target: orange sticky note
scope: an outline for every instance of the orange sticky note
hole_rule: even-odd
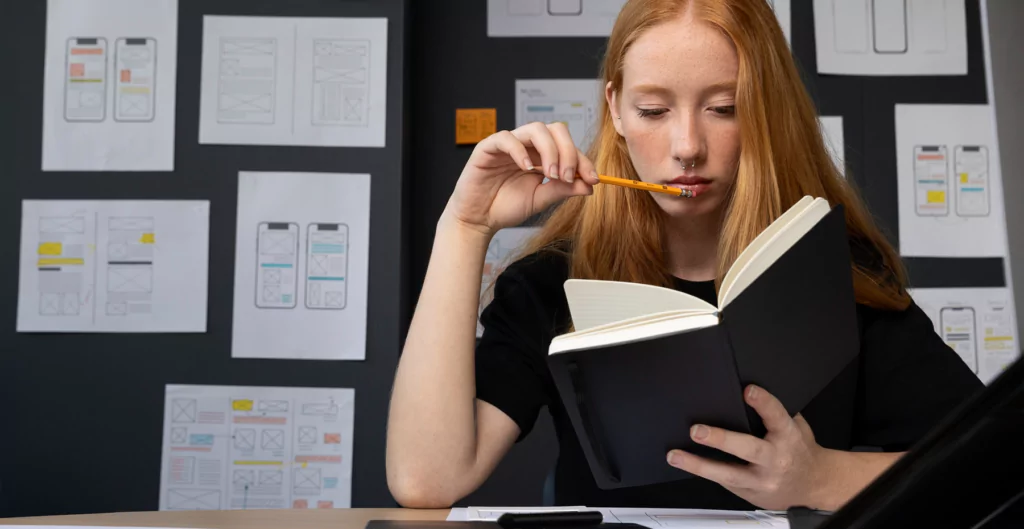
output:
[[[492,108],[473,108],[471,109],[456,109],[456,144],[475,144],[496,132],[496,109]]]

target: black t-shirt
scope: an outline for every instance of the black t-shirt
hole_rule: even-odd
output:
[[[531,431],[541,408],[548,405],[559,440],[560,450],[555,472],[555,502],[564,505],[685,508],[748,509],[756,508],[712,481],[697,477],[683,478],[676,482],[640,487],[606,490],[597,487],[573,429],[561,403],[546,364],[548,346],[553,337],[566,329],[570,319],[562,283],[568,278],[568,258],[563,254],[546,251],[523,258],[505,269],[494,284],[493,299],[480,316],[484,329],[475,354],[477,397],[505,412],[521,429],[519,441]],[[915,303],[903,311],[883,311],[857,305],[862,353],[801,412],[811,427],[819,446],[840,450],[869,447],[889,452],[906,450],[955,407],[984,385],[934,331],[933,323]],[[693,282],[675,278],[675,288],[713,304],[717,303],[713,281]]]

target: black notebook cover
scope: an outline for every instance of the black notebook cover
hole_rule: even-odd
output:
[[[731,455],[692,442],[688,428],[696,422],[761,436],[765,431],[758,415],[744,403],[742,393],[746,383],[757,383],[779,398],[791,414],[797,413],[857,355],[859,348],[849,249],[842,205],[835,207],[797,243],[723,310],[720,323],[713,327],[631,343],[548,355],[549,369],[598,486],[605,489],[646,485],[693,477],[667,464],[667,452],[675,447],[718,460],[738,461]]]

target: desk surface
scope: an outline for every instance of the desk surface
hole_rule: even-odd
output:
[[[443,520],[448,516],[449,509],[427,510],[403,509],[355,509],[267,510],[196,511],[167,511],[55,516],[23,518],[0,518],[0,525],[72,525],[158,527],[182,527],[216,529],[363,529],[370,519]]]

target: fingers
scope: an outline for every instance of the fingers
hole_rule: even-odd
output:
[[[583,179],[588,184],[592,186],[599,184],[598,173],[594,164],[585,154],[578,150],[577,151],[577,156],[578,162],[577,175]]]
[[[726,487],[736,489],[755,489],[759,487],[759,480],[750,469],[733,464],[715,461],[677,450],[671,450],[668,455],[668,463],[672,466],[720,484]]]
[[[496,154],[501,153],[507,153],[523,171],[530,171],[535,170],[534,163],[530,155],[526,146],[515,135],[508,131],[503,130],[490,136],[484,141],[478,144],[478,148],[490,153]]]
[[[702,425],[694,425],[690,432],[691,437],[695,442],[724,451],[751,463],[763,465],[769,465],[773,457],[774,448],[769,442],[753,436],[730,431],[719,428]]]
[[[563,123],[553,123],[548,125],[538,122],[534,122],[515,129],[512,133],[520,142],[528,148],[532,148],[540,155],[539,168],[547,178],[568,183],[574,182],[578,168],[578,151],[575,146],[567,128]]]
[[[578,151],[565,124],[560,122],[556,122],[546,126],[554,140],[558,154],[558,158],[557,163],[552,166],[544,166],[548,169],[546,173],[549,178],[555,179],[560,178],[567,183],[573,183],[576,178],[578,162],[577,153]]]
[[[762,388],[755,385],[749,385],[744,395],[746,401],[760,416],[768,432],[784,432],[795,426],[793,419],[778,399]]]

